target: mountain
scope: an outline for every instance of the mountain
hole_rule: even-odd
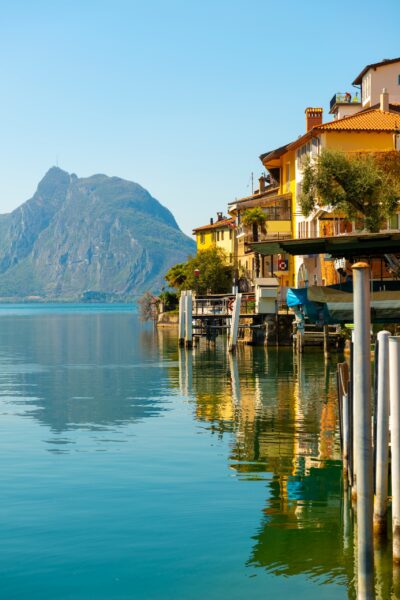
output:
[[[163,276],[171,265],[186,260],[188,255],[195,252],[195,244],[179,228],[172,214],[138,184],[118,178],[100,174],[81,179],[54,166],[45,175],[32,198],[11,213],[0,215],[0,297],[20,297],[39,296],[45,299],[77,299],[95,292],[122,299],[149,290],[158,290],[163,284]]]

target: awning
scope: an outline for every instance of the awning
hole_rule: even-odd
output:
[[[400,253],[400,233],[383,233],[375,234],[371,233],[369,234],[362,234],[315,238],[280,240],[275,241],[255,242],[249,244],[252,249],[262,255],[274,255],[279,254],[302,255],[328,254],[334,257],[363,257],[382,256],[388,253]]]

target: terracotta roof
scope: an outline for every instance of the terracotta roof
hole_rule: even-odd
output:
[[[400,124],[399,105],[395,103],[389,103],[390,112],[386,112],[382,111],[378,108],[370,108],[359,111],[353,115],[334,120],[313,128],[292,142],[275,150],[271,151],[260,156],[265,165],[265,159],[275,158],[280,156],[289,150],[293,150],[302,145],[308,140],[320,132],[333,131],[359,131],[382,132],[394,132],[400,129]]]
[[[223,227],[227,227],[232,226],[235,222],[236,221],[232,218],[226,218],[228,219],[224,219],[214,222],[212,225],[211,223],[207,225],[201,226],[194,229],[193,228],[193,233],[203,230],[216,229]]]
[[[321,132],[328,131],[362,131],[385,132],[393,132],[400,129],[400,117],[398,113],[381,111],[380,109],[372,109],[360,112],[313,128],[313,131]]]
[[[379,62],[370,64],[366,66],[356,78],[353,82],[353,85],[359,85],[362,83],[362,79],[365,74],[369,69],[394,63],[399,62],[400,62],[400,56],[399,58],[391,59],[385,59]]]

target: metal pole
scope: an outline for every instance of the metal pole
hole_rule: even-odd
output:
[[[231,381],[232,391],[232,396],[233,404],[237,407],[240,403],[240,397],[241,399],[240,390],[240,383],[238,366],[237,357],[232,353],[228,353],[228,357],[230,377]]]
[[[390,415],[391,437],[391,473],[392,495],[392,519],[393,541],[393,562],[400,563],[400,337],[389,336],[389,362],[390,380],[389,384],[390,394]]]
[[[185,301],[186,291],[182,291],[179,300],[179,332],[178,334],[179,346],[184,346],[185,336]]]
[[[186,333],[185,337],[186,347],[191,349],[192,345],[192,291],[190,290],[186,292],[185,299],[185,333]]]
[[[377,383],[376,388],[377,392],[376,407],[376,438],[375,442],[376,460],[376,468],[375,477],[376,485],[374,509],[374,531],[378,534],[385,533],[387,526],[388,471],[389,428],[389,371],[388,348],[390,332],[386,331],[379,331],[377,338],[379,347],[377,371]]]
[[[350,434],[349,411],[349,399],[347,391],[344,391],[342,397],[342,415],[343,449],[343,466],[344,486],[347,494],[347,490],[349,478],[349,464],[350,442],[351,437]]]
[[[237,342],[239,325],[241,304],[242,294],[238,293],[236,296],[231,319],[231,325],[228,349],[229,352],[234,352],[236,348]]]
[[[358,600],[370,600],[372,597],[370,581],[373,576],[373,468],[370,395],[371,389],[370,327],[370,283],[369,264],[360,262],[353,265],[354,281],[354,398],[355,414],[354,431],[356,443],[355,448],[355,457],[357,480],[357,518],[358,540]]]

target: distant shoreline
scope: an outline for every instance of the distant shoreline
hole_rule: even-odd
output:
[[[140,296],[128,299],[108,300],[101,301],[97,300],[90,301],[81,299],[66,299],[64,298],[60,299],[50,298],[46,299],[26,298],[0,298],[0,305],[17,304],[28,304],[32,305],[35,304],[39,305],[52,304],[69,304],[92,305],[101,305],[136,304],[137,300]]]

